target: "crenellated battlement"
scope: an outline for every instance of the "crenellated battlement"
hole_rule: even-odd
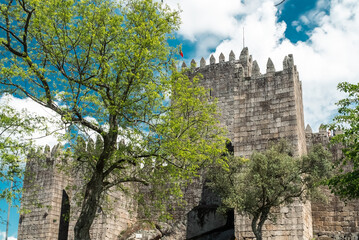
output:
[[[228,61],[226,61],[225,54],[221,53],[217,62],[213,54],[211,55],[209,60],[209,64],[207,64],[206,60],[202,57],[200,61],[199,67],[197,67],[197,62],[193,59],[191,60],[190,65],[191,68],[195,68],[195,70],[199,71],[206,68],[217,68],[223,65],[235,65],[239,72],[243,73],[243,77],[249,77],[256,78],[261,77],[264,75],[270,76],[276,73],[275,67],[270,57],[269,59],[268,57],[265,74],[261,73],[259,66],[256,60],[252,61],[252,55],[250,55],[247,47],[242,49],[240,56],[237,60],[233,50],[229,53]],[[293,54],[288,54],[290,55],[284,57],[283,62],[282,71],[278,71],[277,73],[287,70],[294,70],[296,73],[296,67],[294,64]],[[183,70],[188,68],[186,62],[182,62],[182,68]]]
[[[284,57],[283,64],[283,70],[277,71],[271,59],[267,59],[266,73],[262,74],[258,64],[249,53],[248,48],[243,48],[239,57],[237,59],[233,51],[230,52],[227,60],[222,52],[219,56],[218,61],[211,54],[208,65],[204,58],[201,58],[199,68],[193,58],[189,69],[184,61],[182,67],[190,77],[200,74],[203,76],[201,83],[205,88],[210,89],[210,95],[218,99],[218,103],[222,116],[220,122],[227,127],[229,133],[228,136],[232,141],[237,155],[249,156],[253,150],[260,150],[265,149],[268,141],[280,138],[288,138],[293,142],[293,146],[297,146],[297,153],[302,154],[306,153],[304,126],[302,99],[302,91],[301,84],[292,53]]]
[[[308,134],[315,134],[324,136],[329,138],[333,136],[338,135],[343,133],[344,132],[340,129],[331,130],[327,128],[324,124],[321,124],[318,129],[318,132],[313,132],[312,128],[308,123],[305,129],[305,133]]]

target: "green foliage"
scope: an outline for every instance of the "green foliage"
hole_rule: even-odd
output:
[[[179,27],[179,13],[160,3],[150,0],[83,0],[79,1],[63,0],[25,0],[21,1],[9,1],[1,6],[0,25],[4,36],[0,50],[3,56],[0,62],[0,84],[6,87],[5,90],[26,96],[56,112],[68,127],[69,131],[64,137],[72,146],[70,152],[74,158],[67,171],[76,170],[76,174],[82,177],[84,185],[80,192],[82,208],[78,223],[75,228],[75,239],[89,239],[88,230],[96,212],[96,207],[101,205],[109,189],[116,188],[127,192],[129,182],[143,183],[149,186],[154,195],[168,198],[171,195],[181,196],[180,188],[182,180],[190,180],[196,173],[200,166],[222,154],[224,146],[223,130],[218,127],[216,102],[209,99],[208,93],[199,84],[199,78],[190,79],[183,73],[179,72],[172,66],[176,64],[173,55],[178,51],[169,47],[167,41]],[[92,137],[97,138],[96,142],[89,141]]]
[[[231,156],[228,161],[229,169],[217,169],[210,171],[209,176],[211,180],[210,187],[220,194],[225,208],[234,208],[237,212],[250,216],[252,220],[252,229],[258,239],[261,239],[261,230],[264,223],[267,219],[275,221],[276,215],[271,212],[274,207],[278,207],[284,204],[290,204],[297,198],[305,199],[314,195],[319,184],[325,180],[330,174],[331,169],[330,158],[330,154],[320,145],[316,145],[307,156],[301,157],[294,157],[292,147],[282,139],[278,144],[272,144],[264,153],[254,152],[249,160]]]
[[[7,202],[17,202],[21,193],[21,183],[24,173],[26,153],[32,148],[32,141],[29,136],[37,129],[39,130],[44,127],[41,124],[44,119],[28,113],[29,112],[23,111],[19,112],[7,105],[0,105],[0,180],[4,186],[13,183],[13,186],[10,190],[10,187],[6,188],[0,190],[0,199],[6,199]]]
[[[332,144],[338,144],[343,147],[342,150],[344,157],[337,162],[338,172],[333,178],[328,181],[330,189],[336,194],[344,198],[351,199],[355,199],[359,197],[359,84],[352,84],[345,82],[338,84],[339,90],[347,94],[347,97],[341,100],[337,103],[338,107],[338,115],[333,118],[334,122],[331,126],[332,129],[342,130],[342,134],[338,134],[332,138]]]

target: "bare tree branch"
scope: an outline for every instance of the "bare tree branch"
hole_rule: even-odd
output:
[[[274,5],[276,6],[276,7],[280,5],[286,1],[287,0],[282,0],[282,1]]]

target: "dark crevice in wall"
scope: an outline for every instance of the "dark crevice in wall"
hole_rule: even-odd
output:
[[[69,198],[65,190],[63,190],[62,199],[61,209],[60,220],[59,229],[58,240],[67,240],[68,238],[69,221],[70,213],[70,205]]]

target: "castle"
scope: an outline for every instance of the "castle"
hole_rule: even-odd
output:
[[[228,137],[232,142],[235,156],[248,156],[254,151],[265,150],[269,141],[285,138],[294,146],[297,155],[303,155],[315,143],[329,144],[329,137],[326,130],[321,128],[318,133],[312,133],[310,126],[304,127],[304,120],[301,82],[291,54],[284,58],[282,71],[276,71],[272,61],[268,58],[266,73],[262,74],[256,61],[252,61],[247,48],[243,48],[238,60],[232,51],[227,62],[221,53],[218,64],[212,55],[209,64],[202,58],[198,67],[193,59],[188,74],[203,74],[202,85],[210,90],[210,95],[218,99],[218,107],[221,112],[220,123],[228,128]],[[73,239],[74,219],[67,220],[62,217],[69,213],[74,214],[76,207],[71,195],[71,191],[66,188],[69,182],[74,181],[56,169],[56,165],[60,163],[56,155],[56,147],[51,151],[46,147],[42,161],[29,161],[26,171],[33,177],[25,177],[22,208],[31,209],[31,212],[20,216],[18,239],[61,240]],[[359,205],[356,201],[344,203],[324,189],[329,198],[328,204],[296,201],[294,204],[277,209],[278,219],[276,223],[268,222],[264,228],[263,239],[287,239],[302,240],[319,239],[323,240],[334,239],[359,239]],[[220,201],[205,186],[200,178],[183,192],[188,204],[182,211],[175,212],[171,233],[161,239],[230,239],[234,234],[237,239],[255,239],[251,231],[249,218],[230,212],[225,216],[218,215],[212,208]],[[114,207],[110,212],[99,211],[91,230],[92,239],[105,239],[114,240],[133,224],[140,220],[134,201],[120,192],[110,192],[110,199]],[[332,148],[335,157],[340,157],[341,150]],[[40,200],[42,207],[34,206],[35,197]],[[140,233],[133,238],[144,239]],[[184,62],[181,68],[188,68]],[[40,188],[33,188],[34,184]]]

